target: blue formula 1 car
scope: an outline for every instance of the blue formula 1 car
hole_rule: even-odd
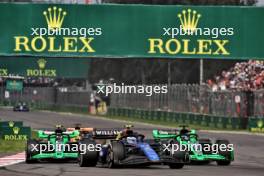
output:
[[[29,112],[29,105],[28,107],[27,103],[23,102],[19,102],[16,104],[15,105],[13,108],[13,111],[18,112]]]
[[[101,150],[98,155],[98,163],[108,166],[109,168],[113,168],[121,166],[137,166],[135,165],[145,166],[161,164],[168,165],[172,169],[179,169],[183,168],[184,164],[189,161],[189,157],[188,152],[183,151],[179,151],[172,154],[169,150],[164,150],[164,145],[160,143],[155,142],[155,140],[151,139],[145,139],[144,140],[145,136],[141,134],[133,132],[131,129],[126,127],[125,131],[123,131],[115,136],[115,139],[113,139],[114,136],[111,130],[107,132],[100,132],[100,134],[109,134],[104,136],[101,135],[100,138],[111,139],[102,146]],[[82,154],[80,156],[80,167],[86,164],[81,162],[85,160],[85,156],[89,157],[89,150],[88,153]]]

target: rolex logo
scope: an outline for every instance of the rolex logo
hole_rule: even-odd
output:
[[[199,14],[194,10],[188,9],[187,11],[185,10],[182,11],[182,13],[178,14],[178,18],[180,19],[181,26],[184,31],[188,33],[186,34],[191,34],[196,31],[196,30],[198,24],[199,18],[202,16]]]
[[[14,123],[15,122],[11,121],[8,123],[10,128],[12,128],[14,125]]]
[[[20,129],[19,127],[14,127],[13,130],[14,134],[18,135],[17,134],[19,133]]]
[[[67,14],[66,11],[63,11],[62,8],[58,8],[55,6],[52,8],[48,8],[48,11],[44,11],[43,14],[45,16],[47,24],[48,24],[48,28],[51,29],[55,29],[53,30],[59,29],[61,28],[64,18],[66,15]]]
[[[46,65],[47,61],[44,59],[39,59],[37,62],[40,69],[44,69]]]
[[[260,119],[257,123],[258,128],[262,128],[263,126],[263,121],[261,120]]]

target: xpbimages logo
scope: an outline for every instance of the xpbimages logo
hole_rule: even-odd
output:
[[[141,94],[147,96],[151,96],[154,94],[160,94],[160,93],[164,94],[168,93],[168,89],[167,85],[161,85],[163,86],[157,85],[125,85],[123,82],[121,85],[117,85],[116,83],[112,84],[98,84],[97,87],[97,93],[99,94],[103,94],[107,96],[113,93],[114,94]]]
[[[103,34],[102,27],[90,27],[84,26],[86,27],[65,26],[64,24],[66,20],[69,15],[65,10],[59,7],[54,6],[47,9],[43,11],[42,15],[43,23],[44,25],[46,22],[46,26],[41,26],[35,27],[29,26],[29,30],[28,35],[18,36],[14,36],[15,42],[15,46],[14,51],[17,52],[47,52],[54,53],[59,52],[88,53],[92,53],[97,52],[93,45],[95,39]]]
[[[198,27],[200,22],[201,22],[202,16],[197,10],[187,9],[188,10],[183,10],[176,16],[178,17],[177,21],[180,26],[174,27],[163,27],[161,37],[170,37],[170,39],[158,38],[148,38],[149,46],[148,54],[162,54],[179,55],[177,54],[186,55],[193,55],[197,54],[202,55],[231,55],[228,49],[229,39],[223,39],[222,38],[229,37],[234,35],[234,29],[231,27],[220,27],[222,28],[216,27],[211,28],[205,27]],[[192,36],[197,36],[199,39],[193,39]],[[220,35],[221,39],[218,39]]]

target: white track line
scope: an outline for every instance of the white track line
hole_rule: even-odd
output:
[[[7,156],[0,158],[0,167],[8,166],[11,165],[23,162],[25,161],[25,153],[23,152],[21,153],[19,153],[15,155]]]

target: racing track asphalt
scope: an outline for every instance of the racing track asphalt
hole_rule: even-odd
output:
[[[199,132],[200,136],[206,136],[214,139],[219,138],[224,138],[229,140],[235,145],[235,161],[229,166],[218,166],[214,163],[207,165],[188,165],[179,170],[172,170],[165,166],[152,166],[145,168],[131,168],[111,169],[99,167],[89,168],[80,168],[77,163],[44,163],[30,164],[21,163],[5,167],[0,169],[0,176],[90,176],[167,176],[188,176],[192,175],[199,176],[264,176],[264,136],[260,136],[243,134],[211,133]],[[13,112],[12,110],[4,109],[0,109],[0,118],[3,120],[11,120],[24,121],[24,125],[28,125],[36,129],[45,128],[52,128],[56,124],[61,124],[66,127],[70,127],[77,123],[81,123],[83,127],[95,127],[102,128],[121,127],[126,122],[118,121],[113,121],[106,119],[84,115],[61,114],[50,112],[38,112],[36,111],[27,113],[21,112]],[[159,128],[161,127],[137,123],[133,124],[138,128],[146,129],[141,132],[150,136],[152,128]]]

